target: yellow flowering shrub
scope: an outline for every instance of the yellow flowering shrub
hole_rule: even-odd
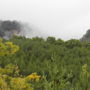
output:
[[[28,80],[35,81],[39,81],[41,77],[42,76],[37,75],[37,73],[33,73],[28,76],[27,77]]]
[[[12,90],[34,90],[31,86],[31,84],[27,83],[26,84],[25,78],[21,78],[19,77],[17,78],[12,78],[10,83],[12,83],[10,85]]]
[[[19,46],[15,45],[11,42],[6,42],[5,45],[7,46],[8,52],[9,53],[13,54],[17,52],[19,50]]]
[[[19,70],[17,65],[14,65],[10,64],[8,65],[4,68],[0,68],[0,90],[34,90],[34,89],[37,83],[38,84],[39,83],[41,76],[36,73],[33,73],[27,76],[28,77],[23,77],[20,75],[19,74]]]
[[[0,76],[0,90],[10,90],[8,86],[6,81],[5,80],[5,76],[1,75]]]
[[[1,75],[0,76],[0,90],[34,90],[34,89],[31,84],[26,82],[25,78],[18,77],[14,78],[16,77],[12,77]],[[9,80],[9,78],[10,78],[10,79]],[[8,80],[10,81],[7,81]],[[8,83],[9,83],[9,84],[8,85]]]
[[[17,65],[14,65],[10,64],[8,65],[4,68],[0,68],[0,74],[4,75],[15,76],[19,76],[19,70]]]
[[[2,38],[1,40],[0,38],[0,55],[1,55],[14,54],[15,53],[19,50],[19,46],[15,45],[11,42],[3,42]]]

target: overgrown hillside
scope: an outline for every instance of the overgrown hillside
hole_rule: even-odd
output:
[[[0,55],[0,67],[1,65],[0,72],[0,90],[43,90],[90,90],[90,43],[85,41],[84,42],[78,41],[80,40],[73,39],[66,41],[64,41],[60,39],[56,39],[53,37],[49,37],[45,40],[42,38],[37,37],[33,38],[29,39],[31,38],[19,37],[15,36],[9,40],[4,40],[0,42],[0,50],[7,50],[9,54],[5,53],[2,55]],[[9,52],[14,51],[16,52],[11,53]],[[9,42],[7,45],[6,42]],[[13,47],[14,44],[14,49]],[[4,44],[4,48],[3,46]],[[5,77],[6,75],[6,79]],[[24,86],[25,84],[25,88]]]

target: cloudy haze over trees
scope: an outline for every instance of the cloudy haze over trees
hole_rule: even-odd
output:
[[[0,0],[0,19],[7,20],[16,20],[20,21],[27,22],[31,25],[35,26],[35,27],[39,28],[40,31],[51,36],[53,36],[64,39],[65,40],[73,38],[81,38],[84,33],[90,28],[90,4],[89,6],[90,1],[88,0]],[[37,30],[36,31],[37,33]]]

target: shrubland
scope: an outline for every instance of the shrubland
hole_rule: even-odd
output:
[[[80,40],[73,39],[66,41],[65,41],[61,39],[57,39],[54,37],[49,37],[45,40],[42,38],[36,37],[32,38],[28,38],[15,36],[8,40],[4,40],[0,39],[0,90],[90,90],[90,43],[86,41],[81,42]]]

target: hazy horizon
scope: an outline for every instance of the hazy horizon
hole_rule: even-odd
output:
[[[74,38],[78,39],[82,37],[90,27],[90,9],[89,0],[0,0],[0,20],[16,20],[29,23],[29,24],[34,26],[38,28],[39,31],[41,31],[41,33],[44,33],[48,35],[58,37],[56,38],[61,38],[65,40],[72,39],[70,38]]]

